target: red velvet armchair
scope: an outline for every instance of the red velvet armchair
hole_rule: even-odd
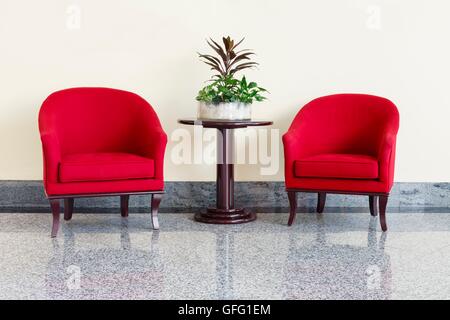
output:
[[[163,165],[167,137],[154,110],[144,99],[134,93],[108,88],[72,88],[53,93],[44,101],[39,114],[39,128],[43,148],[44,180],[45,191],[51,206],[53,217],[52,237],[56,236],[59,228],[60,200],[64,198],[64,220],[71,220],[75,198],[118,195],[121,201],[121,213],[123,217],[128,216],[129,195],[151,194],[151,209],[153,228],[159,229],[157,215],[160,201],[164,192]]]
[[[396,137],[399,126],[399,114],[395,105],[387,99],[371,95],[355,94],[338,94],[322,97],[311,101],[300,110],[283,139],[285,156],[285,180],[290,206],[290,215],[288,224],[292,225],[296,215],[297,203],[296,192],[312,192],[318,194],[317,212],[322,213],[324,208],[326,193],[368,195],[370,211],[373,217],[377,215],[377,199],[379,203],[380,223],[383,231],[387,230],[385,213],[389,194],[393,184],[396,143]]]

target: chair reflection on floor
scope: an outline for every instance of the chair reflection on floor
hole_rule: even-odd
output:
[[[54,256],[49,262],[45,282],[48,297],[58,299],[62,297],[73,299],[127,299],[126,293],[131,292],[133,298],[157,299],[164,295],[164,271],[160,261],[158,246],[159,236],[159,231],[154,231],[151,235],[145,232],[145,236],[149,238],[148,250],[135,249],[132,244],[127,221],[122,219],[119,233],[113,231],[106,233],[82,233],[74,232],[69,225],[63,229],[63,239],[53,238],[54,250]],[[101,246],[104,240],[105,246]]]
[[[351,231],[344,233],[325,232],[323,224],[318,220],[314,241],[309,242],[308,246],[303,245],[302,239],[305,235],[294,233],[289,234],[289,252],[285,269],[285,299],[388,299],[391,294],[391,280],[392,276],[390,259],[384,250],[387,234],[383,233],[378,240],[376,229],[376,219],[371,219],[367,236],[367,246],[362,246],[351,244],[350,239],[355,236],[359,243],[365,232],[357,231]]]

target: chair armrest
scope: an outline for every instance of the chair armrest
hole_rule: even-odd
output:
[[[56,183],[58,180],[58,166],[61,160],[61,153],[60,144],[57,136],[53,133],[45,132],[47,133],[41,133],[41,138],[43,154],[43,168],[44,186],[46,186],[48,182]]]
[[[288,184],[294,177],[294,170],[293,172],[294,165],[294,161],[300,159],[301,155],[304,148],[301,137],[301,130],[297,128],[295,129],[291,129],[283,135],[282,139],[284,147],[285,171],[285,180]]]
[[[380,181],[388,183],[391,185],[393,184],[394,176],[395,157],[396,139],[396,134],[392,132],[388,132],[383,135],[381,140],[378,153],[379,169]]]
[[[300,145],[300,130],[298,129],[289,129],[282,137],[283,143],[285,148],[288,147],[290,148],[289,151],[293,150],[297,150]]]
[[[163,176],[164,158],[167,142],[167,134],[160,128],[152,128],[151,131],[146,132],[145,141],[148,141],[142,146],[143,155],[148,158],[153,159],[155,163],[155,179],[163,180]]]

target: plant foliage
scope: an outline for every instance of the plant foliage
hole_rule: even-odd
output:
[[[200,90],[196,100],[207,103],[216,104],[224,102],[238,102],[250,104],[256,101],[260,102],[266,99],[262,94],[263,92],[267,92],[267,90],[259,86],[254,82],[247,82],[247,81],[244,75],[241,80],[236,79],[231,76],[227,76],[213,81],[212,83]]]
[[[255,67],[259,64],[250,60],[250,56],[255,54],[249,49],[236,50],[236,48],[243,42],[244,38],[236,43],[229,37],[222,37],[223,47],[212,39],[207,40],[208,45],[216,52],[217,56],[206,54],[199,54],[200,59],[212,68],[210,69],[218,72],[213,77],[212,83],[201,89],[198,94],[197,99],[199,101],[216,104],[223,102],[238,102],[251,104],[254,101],[262,101],[266,99],[262,94],[268,90],[258,86],[255,82],[247,82],[245,75],[239,80],[233,77],[237,72],[246,69]]]
[[[198,54],[202,61],[211,67],[211,70],[215,70],[219,73],[216,77],[225,77],[234,75],[237,72],[245,69],[254,67],[258,65],[258,63],[250,61],[250,56],[255,54],[249,49],[243,49],[236,52],[236,48],[242,43],[245,38],[236,43],[229,37],[222,37],[223,47],[218,44],[217,42],[210,38],[207,42],[208,44],[219,56],[215,56],[206,54]]]

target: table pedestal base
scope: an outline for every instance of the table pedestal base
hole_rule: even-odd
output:
[[[208,208],[207,210],[203,210],[202,212],[195,214],[195,220],[201,222],[205,223],[218,224],[238,224],[253,221],[256,219],[256,214],[246,209],[228,209]]]

